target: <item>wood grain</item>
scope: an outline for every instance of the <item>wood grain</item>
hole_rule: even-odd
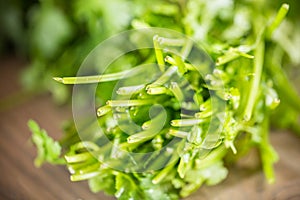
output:
[[[115,199],[106,196],[102,193],[93,194],[89,190],[86,182],[78,182],[74,183],[69,180],[69,173],[64,167],[58,166],[45,165],[38,169],[33,165],[33,161],[36,154],[35,149],[29,141],[30,133],[27,127],[27,121],[31,118],[37,120],[42,127],[47,130],[52,137],[59,138],[61,134],[60,126],[62,121],[71,117],[71,112],[68,106],[62,107],[58,107],[53,104],[49,95],[42,95],[31,98],[22,99],[22,94],[18,101],[12,102],[13,106],[0,111],[0,199],[10,200],[33,199],[43,199],[50,200],[54,199],[75,200],[83,199],[90,200],[94,200],[99,199],[104,200]],[[222,183],[216,186],[210,187],[204,186],[194,194],[186,199],[189,200],[216,199],[229,199],[233,200],[238,199],[272,199],[276,200],[291,199],[300,199],[300,139],[291,133],[280,131],[274,131],[271,135],[271,141],[280,156],[280,161],[275,165],[277,179],[275,184],[268,185],[258,165],[244,164],[244,162],[251,163],[252,157],[245,158],[243,162],[235,166],[231,168],[228,178]],[[18,75],[24,62],[14,58],[8,58],[1,61],[0,74],[0,101],[20,90],[20,86],[18,83]]]

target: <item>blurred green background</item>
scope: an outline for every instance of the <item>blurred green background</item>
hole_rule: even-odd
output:
[[[273,1],[269,0],[255,1],[250,0],[220,1],[215,0],[207,2],[200,0],[155,0],[151,1],[145,0],[76,0],[72,1],[62,0],[14,0],[8,1],[0,0],[0,57],[11,55],[27,60],[27,67],[23,70],[20,80],[24,90],[35,93],[50,91],[56,104],[62,104],[70,100],[70,87],[54,82],[51,77],[58,76],[75,76],[80,65],[88,53],[98,44],[105,39],[121,31],[148,26],[169,28],[190,35],[197,41],[197,27],[189,17],[197,16],[194,12],[202,9],[201,7],[193,9],[187,6],[192,3],[205,4],[203,10],[212,11],[225,8],[223,14],[226,15],[227,4],[233,3],[231,11],[238,13],[245,6],[266,17],[272,16],[274,11],[277,11],[281,4],[285,2],[290,4],[290,10],[288,14],[289,23],[284,33],[287,41],[281,40],[291,62],[285,62],[290,64],[284,66],[295,85],[300,85],[299,70],[300,57],[299,48],[300,18],[299,14],[300,4],[298,0],[278,0]],[[235,29],[231,29],[231,22],[223,26],[229,30],[227,34],[220,35],[223,23],[218,21],[220,17],[216,15],[206,19],[201,19],[201,14],[198,13],[197,23],[212,27],[207,32],[208,36],[216,36],[217,41],[207,37],[208,45],[215,44],[219,41],[233,45],[240,43],[238,33],[232,34]],[[238,41],[233,40],[230,44],[230,37],[235,38],[234,34],[237,34]]]

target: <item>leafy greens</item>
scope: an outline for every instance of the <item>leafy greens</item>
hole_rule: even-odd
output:
[[[288,61],[299,62],[299,57],[286,46],[295,47],[290,43],[281,43],[290,40],[286,35],[282,34],[284,26],[293,26],[292,21],[283,21],[289,9],[288,4],[283,4],[277,12],[267,1],[254,2],[250,1],[217,0],[207,1],[198,0],[180,1],[156,1],[140,1],[135,4],[136,11],[129,18],[123,17],[130,28],[158,26],[180,31],[190,36],[207,51],[214,61],[215,68],[207,67],[207,76],[201,77],[194,68],[198,68],[172,52],[163,52],[159,47],[177,46],[185,50],[187,44],[180,42],[182,38],[166,38],[158,35],[153,38],[154,50],[145,55],[148,59],[136,59],[141,62],[155,60],[158,65],[157,71],[159,76],[154,77],[150,84],[119,88],[117,92],[120,100],[109,100],[109,97],[99,91],[96,96],[99,97],[98,122],[107,132],[89,140],[80,141],[75,129],[70,128],[65,137],[60,143],[66,150],[60,155],[60,146],[46,135],[33,121],[29,125],[33,133],[33,141],[38,147],[38,165],[45,161],[55,163],[63,157],[70,172],[72,181],[88,180],[92,192],[103,191],[120,199],[175,199],[188,196],[204,184],[215,185],[226,178],[228,171],[224,164],[227,157],[232,155],[230,151],[235,154],[244,153],[245,149],[255,148],[259,150],[265,175],[270,183],[275,181],[273,164],[279,159],[269,141],[269,129],[271,121],[277,123],[282,127],[299,130],[298,118],[300,110],[299,106],[300,98],[282,69],[282,65]],[[145,159],[144,169],[148,169],[160,163],[167,164],[163,169],[139,173],[131,172],[137,161],[132,159],[125,164],[114,161],[128,158],[103,141],[103,137],[109,138],[112,143],[129,152],[147,152],[158,151],[159,153]],[[95,82],[110,76],[114,80],[119,80],[121,71],[94,77],[76,77],[54,78],[59,82],[67,84]],[[219,138],[213,138],[215,144],[208,147],[204,143],[210,136],[205,134],[209,125],[210,116],[215,116],[224,125]],[[158,107],[154,119],[144,115],[150,112],[150,104],[158,103],[164,107],[167,122],[158,132],[156,128],[161,120]],[[211,108],[211,93],[215,94],[226,106],[224,113]],[[143,128],[134,131],[127,118],[127,115]],[[115,112],[123,122],[121,128],[112,123]],[[163,152],[162,147],[173,139],[177,145]],[[107,163],[111,165],[125,165],[125,173],[109,167]],[[132,95],[130,100],[122,100],[123,95]],[[129,137],[124,130],[129,130],[133,133]],[[112,26],[119,23],[123,25],[125,23],[111,21]],[[282,116],[291,116],[281,121]],[[80,9],[91,9],[81,5]],[[181,109],[187,110],[182,116]],[[128,1],[118,1],[128,5]],[[86,14],[78,11],[78,16]],[[141,51],[136,57],[144,55]],[[98,9],[96,4],[92,9]],[[184,83],[187,79],[189,84]]]

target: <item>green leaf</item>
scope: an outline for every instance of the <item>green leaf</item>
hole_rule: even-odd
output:
[[[189,195],[199,188],[204,182],[208,185],[215,185],[219,183],[227,177],[228,171],[223,165],[223,161],[217,161],[205,168],[188,170],[184,179],[187,183],[186,184],[182,186],[180,193],[181,196],[185,197]]]
[[[73,35],[72,31],[73,27],[72,27],[71,23],[63,11],[58,7],[46,1],[43,1],[40,9],[36,9],[38,8],[32,10],[31,20],[32,28],[31,35],[32,45],[35,53],[45,58],[53,58],[57,54],[60,49]]]
[[[158,200],[156,199],[163,200],[170,200],[172,199],[171,195],[172,196],[170,191],[165,191],[166,188],[159,184],[153,184],[152,182],[152,178],[151,176],[147,176],[145,177],[140,179],[140,186],[144,193],[145,197],[145,199],[152,200]]]
[[[116,193],[115,184],[115,177],[112,173],[111,170],[104,170],[102,174],[93,178],[88,181],[91,191],[95,193],[101,191],[101,190],[110,195],[114,195]]]
[[[32,138],[31,136],[32,141],[35,145],[37,148],[37,152],[38,154],[35,160],[35,166],[40,167],[43,163],[47,162],[53,164],[65,164],[65,163],[64,159],[60,158],[61,152],[61,147],[59,143],[48,136],[46,131],[42,129],[40,129],[39,125],[34,121],[33,120],[29,120],[28,122],[28,126],[32,133]]]
[[[116,188],[115,197],[116,197],[120,200],[137,199],[143,199],[141,194],[139,186],[137,185],[131,177],[132,176],[123,173],[119,173],[116,175],[115,190]]]

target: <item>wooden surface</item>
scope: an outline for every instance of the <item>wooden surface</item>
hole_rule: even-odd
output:
[[[35,149],[29,141],[30,133],[27,127],[27,121],[31,118],[37,120],[42,127],[47,130],[52,137],[59,138],[61,133],[60,126],[62,121],[71,117],[71,110],[67,107],[58,107],[53,104],[49,95],[42,95],[32,98],[27,98],[14,94],[21,89],[18,83],[18,74],[25,63],[13,58],[1,59],[0,74],[0,102],[2,102],[0,114],[0,200],[23,199],[43,199],[50,200],[54,199],[73,200],[85,199],[86,200],[94,200],[99,199],[104,200],[114,199],[111,197],[107,197],[102,193],[93,194],[89,190],[86,182],[78,182],[74,183],[69,180],[69,172],[63,167],[46,165],[38,169],[34,167],[33,161],[36,154]],[[272,143],[280,156],[280,161],[275,165],[277,179],[275,184],[271,185],[267,184],[262,173],[256,165],[245,165],[243,160],[239,165],[234,167],[230,170],[228,178],[221,184],[211,187],[203,187],[193,195],[186,199],[188,200],[217,199],[229,199],[233,200],[238,199],[293,199],[295,200],[300,199],[300,138],[288,132],[273,131],[271,138]],[[17,101],[8,100],[9,95],[13,95],[18,97]],[[8,108],[3,110],[4,98]],[[244,160],[247,162],[254,158],[250,156]]]

